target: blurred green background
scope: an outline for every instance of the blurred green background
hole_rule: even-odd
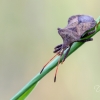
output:
[[[13,96],[28,82],[40,71],[43,66],[53,55],[53,48],[58,44],[62,43],[62,38],[58,35],[57,30],[58,27],[63,28],[67,25],[67,21],[70,16],[78,14],[85,14],[93,16],[96,20],[100,15],[100,0],[54,0],[0,0],[0,98],[3,100],[9,100]],[[57,81],[55,84],[53,81],[55,69],[52,71],[41,80],[35,89],[27,98],[27,100],[83,100],[100,100],[100,87],[97,93],[95,86],[100,85],[100,32],[93,37],[95,41],[89,42],[85,44],[70,56],[63,64],[59,66],[59,70],[57,76]]]

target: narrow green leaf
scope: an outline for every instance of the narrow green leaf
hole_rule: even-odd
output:
[[[50,62],[46,67],[41,74],[39,73],[25,86],[23,86],[25,87],[21,89],[11,100],[24,100],[29,94],[32,90],[33,89],[34,89],[38,81],[41,79],[54,68],[57,66],[59,58],[61,57],[59,56],[58,56]],[[85,43],[82,42],[77,42],[73,44],[69,53],[68,56],[70,55],[81,46]],[[95,33],[85,38],[89,38],[96,34],[99,30],[100,32],[100,24],[98,24],[98,28],[96,25],[95,29]],[[68,49],[66,49],[61,59],[62,61],[62,59],[65,54],[67,50]],[[97,20],[97,24],[98,23],[100,22],[100,16]]]
[[[38,82],[34,83],[30,88],[26,88],[27,86],[23,88],[23,89],[19,91],[20,92],[16,94],[11,100],[24,100],[30,93],[33,89],[34,87],[35,89],[35,85],[36,86]],[[23,90],[24,88],[24,92]],[[27,85],[28,85],[28,84],[27,83]]]

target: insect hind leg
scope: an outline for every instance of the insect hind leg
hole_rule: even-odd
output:
[[[100,24],[100,18],[99,21],[95,26],[94,30],[93,30],[89,32],[88,31],[88,35],[90,35],[94,33],[95,32],[95,28],[99,28],[98,27]]]
[[[87,32],[80,37],[83,38],[84,38],[94,33],[95,32],[95,28],[94,30]]]
[[[81,39],[74,42],[84,42],[93,41],[93,38],[90,38],[82,40]]]
[[[61,48],[61,51],[59,53],[60,59],[59,57],[58,63],[56,69],[55,75],[54,78],[54,82],[56,82],[56,78],[58,70],[58,67],[60,63],[60,60],[62,63],[61,58],[63,54],[64,50],[64,49]]]

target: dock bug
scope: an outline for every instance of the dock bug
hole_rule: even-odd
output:
[[[86,39],[82,39],[82,38],[87,36],[95,32],[95,28],[93,28],[97,25],[96,22],[93,17],[92,17],[88,15],[73,15],[75,16],[71,16],[68,20],[68,25],[64,28],[58,28],[58,32],[61,37],[63,40],[63,44],[60,44],[55,47],[53,52],[57,54],[52,58],[51,59],[43,68],[40,73],[42,72],[44,68],[56,55],[60,55],[60,59],[62,56],[62,55],[67,48],[67,51],[63,58],[61,62],[63,63],[67,57],[71,47],[74,42],[85,42],[94,40],[91,38]],[[60,60],[59,58],[58,64],[56,70],[55,76],[54,78],[54,82],[56,81],[56,77],[58,69],[58,66],[60,62]]]

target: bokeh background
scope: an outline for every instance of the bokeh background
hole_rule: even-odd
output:
[[[59,27],[63,28],[67,25],[67,21],[70,16],[78,14],[85,14],[93,16],[96,20],[100,15],[100,0],[0,0],[0,98],[3,100],[8,100],[12,97],[25,85],[40,71],[43,66],[53,55],[53,48],[58,44],[62,43],[62,39],[57,32],[57,28]],[[45,76],[39,83],[35,89],[27,98],[27,100],[100,100],[100,87],[97,92],[97,85],[100,86],[100,32],[98,32],[94,37],[94,42],[89,42],[85,44],[70,56],[63,64],[59,66],[59,70],[57,76],[57,81],[55,84],[53,81],[55,69]]]

